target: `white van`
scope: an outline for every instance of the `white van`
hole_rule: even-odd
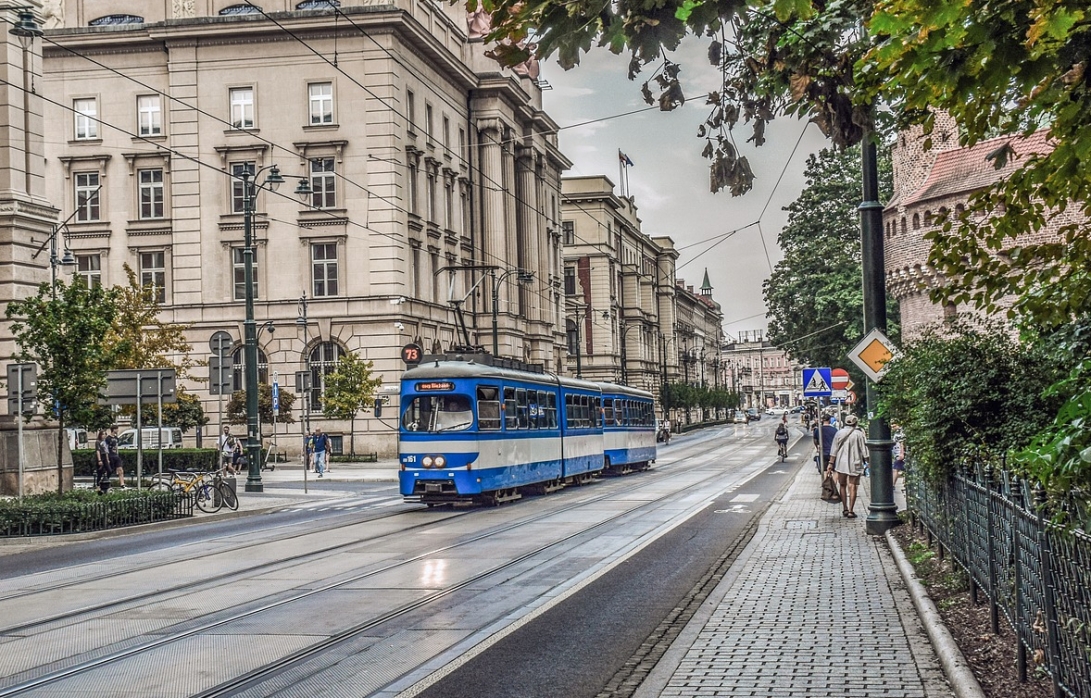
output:
[[[144,427],[141,436],[142,442],[141,446],[145,450],[158,450],[160,446],[160,440],[162,440],[162,448],[166,449],[175,448],[182,448],[182,433],[180,428],[174,427]],[[135,429],[127,429],[119,433],[118,444],[118,450],[137,448]]]
[[[93,445],[89,444],[88,439],[88,434],[86,429],[80,427],[68,428],[66,426],[65,431],[69,444],[70,450],[93,448]]]

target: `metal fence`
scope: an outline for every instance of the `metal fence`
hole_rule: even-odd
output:
[[[86,532],[192,516],[194,512],[194,501],[192,497],[170,492],[150,492],[143,496],[120,499],[105,499],[101,501],[53,501],[0,508],[0,537],[52,535]]]
[[[1046,506],[1044,494],[1004,470],[973,464],[952,477],[939,489],[908,471],[906,491],[911,516],[928,532],[929,542],[939,541],[941,557],[946,550],[968,574],[975,603],[983,593],[990,606],[993,633],[999,631],[999,617],[1002,612],[1018,638],[1018,669],[1021,680],[1026,680],[1028,671],[1045,671],[1053,679],[1055,697],[1091,698],[1091,537],[1079,531],[1072,532],[1054,523]]]

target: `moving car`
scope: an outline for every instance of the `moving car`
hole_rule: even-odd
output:
[[[749,408],[747,411],[751,421],[759,421],[761,418],[761,412],[756,408]]]
[[[748,415],[745,411],[741,410],[735,410],[733,416],[733,422],[736,423],[747,424],[750,420]]]

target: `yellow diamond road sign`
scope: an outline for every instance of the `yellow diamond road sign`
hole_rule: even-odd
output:
[[[897,348],[882,332],[873,328],[849,354],[849,358],[873,381],[880,382],[886,371],[887,364],[897,353]]]

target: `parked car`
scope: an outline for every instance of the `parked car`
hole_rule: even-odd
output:
[[[745,411],[741,410],[735,410],[733,416],[733,422],[736,423],[747,424],[750,420],[748,415]]]
[[[162,448],[166,449],[175,448],[182,448],[182,433],[180,428],[174,427],[150,428],[146,427],[142,429],[142,448],[146,450],[158,450],[160,446],[160,440],[162,440]],[[137,449],[136,429],[126,429],[119,434],[118,441],[118,449]]]
[[[750,418],[750,421],[759,421],[761,418],[761,412],[756,408],[750,408],[746,411]]]
[[[69,443],[70,450],[79,449],[85,449],[90,448],[87,430],[81,427],[76,427],[72,428],[65,428],[66,435]]]

